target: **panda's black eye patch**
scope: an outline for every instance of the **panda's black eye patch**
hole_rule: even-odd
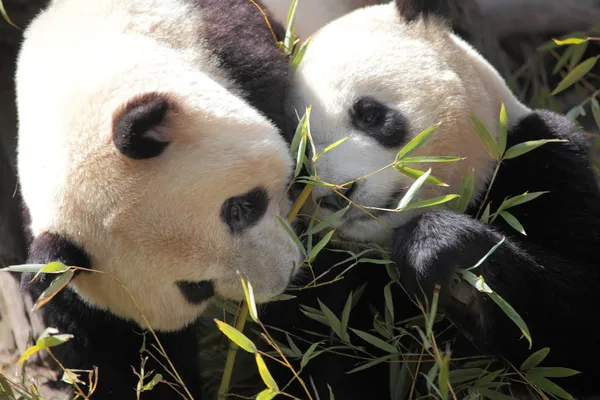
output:
[[[258,187],[253,189],[246,194],[229,198],[223,204],[221,210],[221,218],[225,224],[227,224],[232,234],[238,234],[242,232],[246,229],[253,226],[262,218],[266,211],[268,206],[269,200],[267,191],[264,188]]]
[[[349,111],[350,119],[353,127],[378,141],[382,146],[395,148],[401,146],[404,141],[408,127],[406,120],[400,112],[385,105],[371,97],[362,97],[355,102]]]
[[[116,113],[113,122],[113,141],[117,149],[126,156],[132,159],[146,159],[156,157],[162,153],[169,143],[165,134],[159,133],[166,130],[162,125],[171,105],[165,96],[154,93],[148,93],[130,100],[123,108]]]

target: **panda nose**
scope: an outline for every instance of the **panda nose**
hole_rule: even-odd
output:
[[[334,211],[338,211],[342,209],[347,206],[349,202],[345,199],[350,197],[355,190],[357,184],[353,183],[348,186],[338,190],[339,193],[343,194],[346,198],[342,197],[338,193],[332,192],[325,196],[316,199],[316,202],[322,207]]]

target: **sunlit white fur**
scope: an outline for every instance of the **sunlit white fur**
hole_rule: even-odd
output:
[[[242,300],[240,275],[250,280],[258,301],[263,301],[284,291],[300,253],[275,216],[284,216],[291,207],[284,194],[293,164],[286,145],[275,126],[246,103],[198,40],[201,12],[190,3],[178,0],[58,0],[29,26],[18,63],[17,82],[19,122],[18,164],[22,194],[31,214],[31,227],[34,235],[49,232],[66,236],[82,246],[91,257],[93,269],[115,275],[131,292],[154,328],[169,330],[178,329],[196,318],[205,308],[187,303],[174,282],[212,280],[219,295]],[[119,153],[112,142],[112,123],[115,111],[137,94],[156,91],[170,94],[175,106],[161,133],[173,141],[160,157],[144,160],[131,160]],[[257,225],[238,238],[232,238],[219,215],[222,203],[229,197],[243,194],[259,185],[268,188],[271,201],[266,215]],[[125,290],[111,276],[94,273],[79,276],[72,285],[87,302],[143,324],[142,318]]]
[[[394,161],[399,149],[385,149],[375,140],[352,128],[347,112],[361,96],[371,96],[389,106],[401,111],[412,126],[406,142],[428,127],[440,123],[439,127],[427,144],[412,155],[453,156],[466,158],[460,162],[410,165],[424,171],[431,166],[433,175],[449,185],[445,187],[424,185],[412,202],[457,192],[461,180],[471,166],[475,167],[476,180],[474,199],[480,195],[491,175],[494,165],[474,130],[471,118],[473,112],[496,136],[501,104],[505,103],[510,124],[529,112],[513,95],[491,65],[468,45],[436,21],[428,25],[420,21],[410,25],[401,20],[393,3],[356,10],[327,25],[314,36],[299,68],[293,78],[292,90],[288,100],[291,114],[303,114],[306,106],[312,105],[311,132],[317,152],[348,135],[348,139],[316,162],[318,176],[328,183],[341,184],[379,170]],[[391,229],[399,226],[421,209],[399,213],[387,212],[373,219],[354,206],[339,224],[337,231],[346,238],[362,241],[375,241],[385,245],[391,238]],[[352,201],[361,206],[382,207],[396,192],[407,188],[415,181],[389,168],[360,181],[359,190],[352,197]],[[328,193],[329,188],[318,186],[312,192],[313,201]],[[322,208],[319,215],[322,219],[331,212]],[[309,211],[314,210],[314,202],[308,205]],[[402,195],[395,199],[395,208]]]

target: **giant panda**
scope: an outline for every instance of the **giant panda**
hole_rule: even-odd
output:
[[[75,337],[51,350],[64,368],[86,370],[98,367],[98,384],[92,399],[135,398],[141,362],[140,351],[148,323],[156,332],[174,366],[195,399],[202,398],[194,324],[214,297],[243,300],[241,277],[252,283],[256,302],[264,302],[281,293],[300,266],[300,252],[277,217],[286,217],[291,204],[287,188],[293,173],[283,103],[289,62],[274,40],[282,40],[282,28],[272,20],[273,33],[256,5],[245,0],[55,0],[31,22],[24,34],[16,72],[16,97],[18,108],[18,175],[31,237],[28,264],[43,264],[55,261],[79,268],[70,284],[40,309],[48,326]],[[55,276],[23,274],[22,285],[37,299]],[[184,388],[162,383],[141,397],[162,399],[179,398]],[[150,357],[145,367],[147,384],[155,371],[171,383],[176,379],[160,367],[168,363],[154,350],[157,361]],[[149,334],[145,336],[147,350],[156,345]]]
[[[571,120],[550,111],[530,109],[515,97],[502,78],[482,56],[448,28],[434,1],[397,1],[356,10],[326,25],[313,36],[299,68],[294,72],[286,101],[290,115],[302,116],[310,105],[310,130],[316,154],[347,136],[346,140],[316,160],[315,170],[321,180],[334,185],[355,182],[333,190],[327,186],[315,185],[303,213],[322,221],[351,204],[347,212],[331,226],[336,230],[329,247],[312,264],[312,275],[294,283],[303,289],[288,292],[297,298],[268,309],[264,321],[298,334],[295,343],[308,347],[317,341],[319,353],[301,371],[307,386],[327,398],[330,389],[336,398],[403,398],[397,394],[409,395],[412,377],[389,376],[394,366],[386,361],[359,372],[347,373],[370,359],[387,355],[350,332],[351,344],[371,350],[374,357],[364,360],[364,353],[357,350],[343,356],[330,329],[294,309],[305,303],[318,310],[320,300],[340,318],[349,293],[367,284],[360,300],[350,313],[349,327],[373,333],[374,319],[382,320],[385,308],[383,287],[390,281],[385,267],[370,262],[355,265],[337,283],[311,288],[311,280],[348,256],[339,250],[348,249],[356,256],[359,243],[387,248],[402,286],[392,286],[397,314],[413,311],[409,316],[421,315],[412,304],[418,299],[424,304],[432,301],[435,286],[440,284],[439,305],[464,335],[450,334],[452,360],[482,354],[505,358],[517,368],[534,351],[547,347],[551,350],[540,366],[572,368],[582,373],[554,380],[576,398],[597,393],[599,350],[594,341],[600,334],[600,329],[593,325],[600,315],[595,300],[600,279],[597,249],[600,238],[600,194],[597,178],[589,165],[587,139]],[[473,199],[464,213],[453,211],[449,202],[438,207],[408,210],[398,213],[368,209],[369,215],[355,205],[393,210],[415,180],[385,166],[395,161],[398,151],[417,134],[439,123],[436,132],[412,156],[460,156],[460,162],[410,165],[434,175],[448,186],[423,185],[412,202],[458,192],[463,178],[474,167]],[[475,115],[497,138],[502,103],[508,117],[507,149],[519,143],[547,139],[564,140],[548,143],[518,157],[504,160],[498,168],[480,140],[471,116]],[[505,241],[473,272],[521,314],[531,332],[533,348],[495,302],[457,277],[456,269],[473,267],[505,237]],[[525,229],[523,235],[501,218],[488,225],[476,217],[489,202],[493,213],[505,199],[527,192],[546,192],[539,197],[509,210]],[[411,319],[395,337],[406,339],[405,331],[417,335]],[[431,366],[415,370],[421,384]],[[297,385],[294,395],[302,396],[305,390]],[[286,370],[277,379],[294,378]],[[390,382],[405,382],[390,389]],[[426,389],[413,397],[429,395]],[[441,337],[437,347],[446,349]],[[366,179],[359,179],[381,169]]]

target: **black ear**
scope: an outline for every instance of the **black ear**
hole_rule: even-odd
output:
[[[421,18],[426,19],[431,16],[435,16],[445,18],[448,14],[448,0],[395,0],[395,2],[400,14],[407,22],[411,22]]]
[[[169,137],[167,133],[167,129],[164,125],[166,116],[172,105],[166,96],[156,93],[149,93],[134,98],[115,114],[113,122],[113,140],[116,147],[121,153],[132,159],[144,159],[156,157],[162,153],[169,143]]]

